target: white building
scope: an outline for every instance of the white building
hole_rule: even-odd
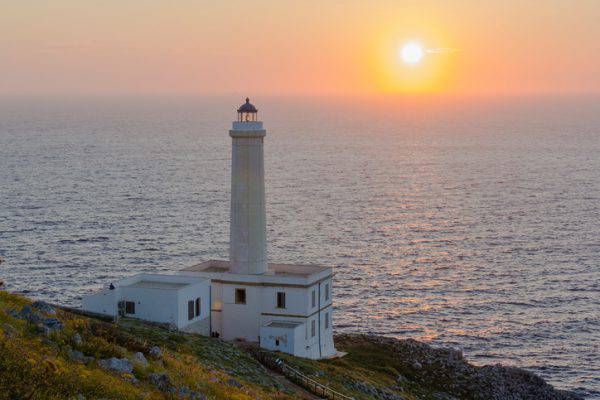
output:
[[[315,359],[334,356],[336,352],[333,341],[332,314],[332,268],[310,265],[269,264],[267,271],[261,274],[244,274],[231,272],[230,261],[207,261],[182,270],[187,274],[210,279],[212,299],[211,304],[212,330],[227,340],[241,339],[253,342],[259,342],[264,348],[283,351],[299,356]]]
[[[262,122],[257,120],[257,109],[247,100],[238,110],[238,117],[229,133],[232,139],[231,200],[229,261],[207,261],[183,269],[181,279],[198,279],[179,290],[186,291],[175,297],[156,297],[158,278],[147,279],[141,278],[135,282],[153,282],[142,285],[133,284],[126,279],[118,283],[115,290],[106,290],[84,298],[84,309],[105,314],[116,315],[119,302],[135,302],[135,313],[124,314],[158,322],[170,322],[174,319],[179,329],[218,336],[228,340],[243,340],[260,343],[261,347],[314,359],[331,357],[337,354],[333,341],[332,316],[332,268],[313,265],[295,265],[267,263],[267,252],[263,144],[266,134]],[[196,298],[202,306],[197,320],[184,318],[196,313],[192,305],[188,313],[187,304],[196,304]],[[210,304],[210,315],[207,322],[203,317],[208,314]]]
[[[89,295],[83,297],[83,308],[88,311],[106,315],[115,316],[119,315],[142,319],[160,323],[170,324],[180,330],[208,335],[211,331],[210,324],[210,281],[204,278],[179,275],[145,274],[138,274],[120,281],[97,293]]]

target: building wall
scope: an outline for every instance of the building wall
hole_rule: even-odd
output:
[[[257,282],[249,284],[241,284],[222,283],[222,281],[231,280],[239,281],[247,278],[242,275],[226,274],[211,278],[211,295],[212,299],[211,314],[212,331],[219,333],[220,337],[226,340],[232,340],[239,338],[249,341],[258,342],[262,326],[274,320],[279,321],[293,321],[303,323],[300,334],[296,334],[294,338],[295,343],[294,348],[295,355],[317,359],[334,355],[336,351],[333,340],[333,312],[332,303],[333,293],[332,280],[328,279],[307,287],[289,286],[277,286],[272,283],[261,285]],[[235,304],[235,288],[246,288],[246,305]],[[277,308],[277,294],[280,290],[286,293],[286,309]],[[325,329],[325,312],[329,313],[330,325]],[[311,321],[315,321],[315,337],[311,335]],[[325,289],[328,284],[330,292],[328,298],[325,293]],[[312,304],[312,291],[315,291],[315,305]]]
[[[307,315],[308,312],[306,298],[306,294],[307,290],[305,288],[266,286],[261,286],[261,305],[262,315],[272,314],[273,316],[282,315]],[[281,292],[285,293],[285,308],[277,308],[277,292]]]
[[[135,313],[126,315],[130,317],[161,323],[171,324],[179,329],[183,329],[191,325],[188,330],[192,330],[204,334],[210,334],[210,280],[199,281],[195,278],[196,283],[190,283],[190,277],[180,276],[169,276],[153,274],[141,274],[121,280],[117,283],[117,287],[113,290],[105,289],[99,293],[83,296],[83,309],[90,311],[113,316],[118,315],[118,301],[130,301],[135,303]],[[167,282],[189,283],[188,285],[180,288],[148,287],[127,286],[147,278]],[[188,301],[193,301],[195,306],[196,298],[201,298],[201,309],[199,317],[195,315],[192,319],[188,320]]]
[[[223,286],[221,283],[212,281],[211,284],[211,319],[212,317],[211,326],[212,332],[218,333],[220,337],[222,335],[222,324],[223,296],[222,298],[223,290]]]
[[[254,286],[223,284],[222,293],[222,327],[221,336],[226,340],[243,339],[247,341],[256,342],[259,340],[260,330],[260,324],[261,286]],[[246,304],[235,304],[235,289],[246,289]]]
[[[188,286],[178,291],[178,299],[177,301],[178,306],[177,328],[182,329],[191,324],[196,324],[198,321],[210,318],[210,284],[207,282],[203,282],[197,284]],[[194,316],[190,321],[188,318],[188,301],[195,301],[197,297],[201,299],[201,311],[199,317]],[[210,329],[207,333],[210,334]]]
[[[299,356],[304,355],[304,345],[303,334],[304,330],[302,325],[295,326],[297,327],[290,328],[267,326],[263,326],[260,331],[261,335],[261,347],[274,351],[280,351]],[[279,345],[277,345],[277,340],[279,340]]]
[[[131,301],[135,302],[135,314],[125,314],[129,317],[147,320],[155,322],[172,324],[174,326],[178,326],[178,314],[179,316],[177,291],[151,288],[121,287],[123,301]]]
[[[97,293],[83,296],[82,302],[82,306],[84,310],[100,314],[108,315],[113,317],[118,315],[118,304],[121,294],[121,288],[117,288],[113,290],[105,289]]]

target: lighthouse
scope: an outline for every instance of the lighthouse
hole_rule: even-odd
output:
[[[228,132],[232,139],[231,180],[230,237],[230,244],[229,251],[232,273],[245,274],[264,274],[267,270],[266,211],[265,206],[264,163],[263,144],[266,132],[261,121],[257,120],[257,109],[246,97],[246,102],[237,109],[237,120],[233,122],[232,129]]]
[[[266,132],[257,117],[258,109],[247,99],[237,110],[237,117],[229,131],[232,140],[230,229],[229,260],[205,260],[183,269],[176,275],[152,274],[139,274],[119,281],[99,292],[84,296],[83,308],[88,311],[114,316],[118,315],[169,324],[180,330],[219,337],[225,340],[240,340],[257,343],[260,347],[313,359],[329,358],[339,356],[333,340],[333,294],[334,274],[333,267],[306,263],[299,264],[267,263],[266,219],[263,144]]]

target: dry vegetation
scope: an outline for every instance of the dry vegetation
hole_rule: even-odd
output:
[[[217,339],[171,331],[166,328],[129,319],[122,319],[118,324],[51,307],[44,303],[38,304],[19,296],[0,291],[0,400],[27,399],[187,399],[191,400],[216,399],[315,399],[285,379],[267,370],[240,347]],[[337,335],[336,348],[348,353],[345,357],[332,360],[309,360],[253,348],[250,352],[259,352],[271,358],[278,358],[310,378],[358,400],[374,399],[385,400],[454,400],[459,399],[482,400],[494,399],[535,400],[581,400],[580,396],[554,389],[540,378],[519,368],[496,366],[477,367],[466,362],[459,350],[434,348],[426,344],[415,341],[363,335]]]

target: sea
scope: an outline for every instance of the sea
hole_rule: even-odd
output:
[[[335,267],[334,320],[336,332],[361,332],[426,341],[434,345],[463,348],[466,359],[478,365],[502,363],[531,370],[559,388],[575,391],[591,399],[600,399],[600,98],[591,96],[452,97],[383,95],[379,96],[258,96],[252,99],[267,130],[265,149],[269,257],[272,262],[321,264]],[[214,95],[26,96],[0,98],[0,258],[0,276],[9,291],[69,306],[81,306],[81,296],[119,279],[140,272],[172,273],[203,260],[228,258],[231,139],[227,133],[245,94]]]

